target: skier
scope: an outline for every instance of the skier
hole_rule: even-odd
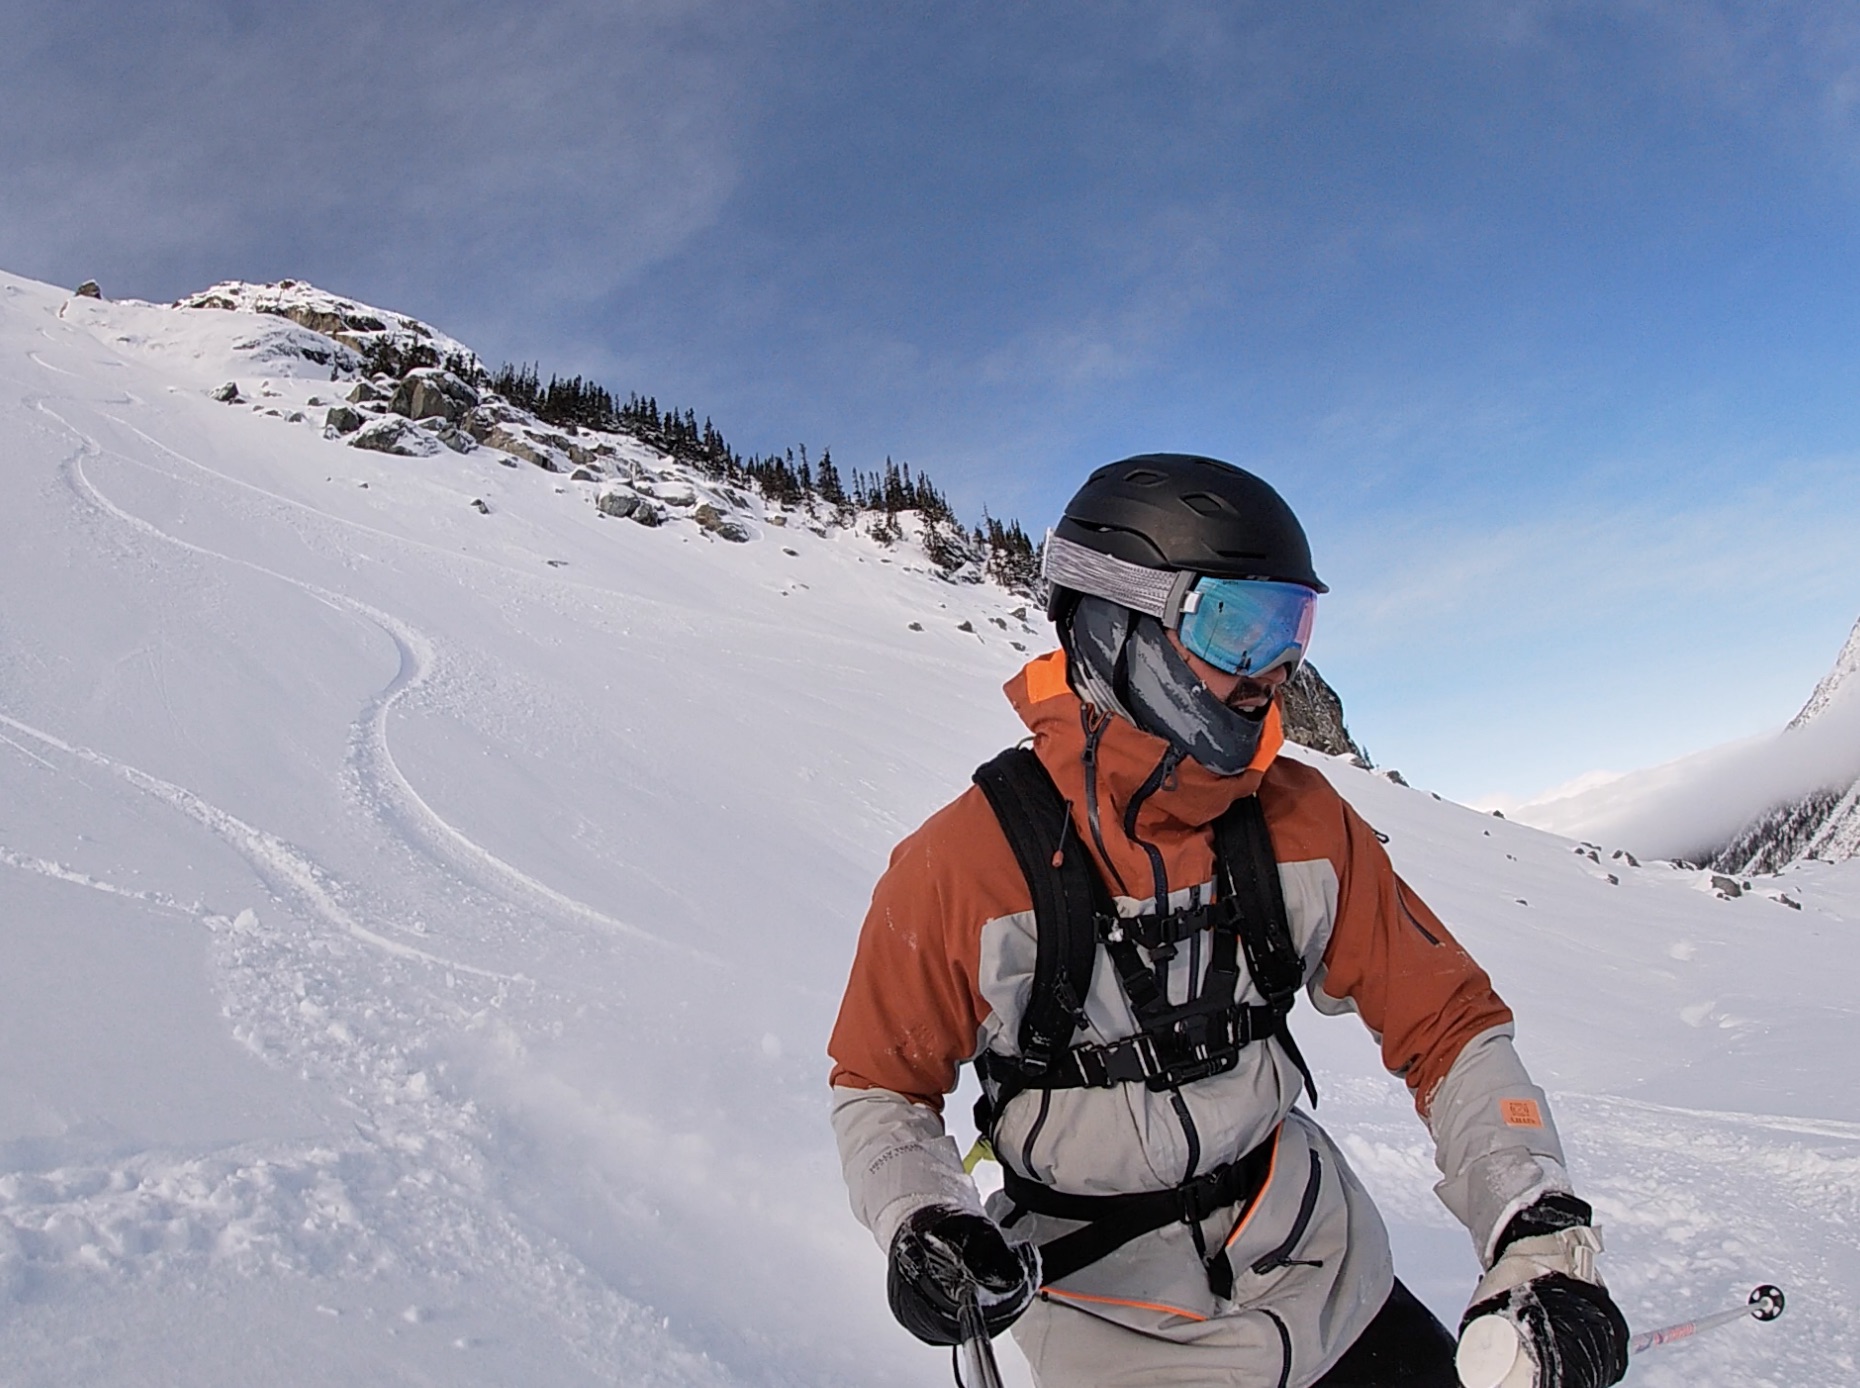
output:
[[[1395,1277],[1384,1223],[1335,1143],[1295,1101],[1315,1087],[1285,1018],[1301,988],[1321,1013],[1359,1013],[1435,1141],[1440,1198],[1468,1229],[1484,1271],[1461,1327],[1490,1388],[1605,1388],[1626,1372],[1627,1326],[1596,1273],[1591,1208],[1573,1193],[1548,1104],[1512,1049],[1512,1017],[1483,972],[1393,869],[1376,836],[1314,768],[1277,754],[1283,741],[1277,695],[1304,655],[1320,592],[1303,529],[1279,494],[1253,474],[1209,458],[1157,453],[1099,468],[1070,502],[1045,551],[1059,650],[1031,661],[1005,688],[1033,739],[979,769],[976,784],[902,841],[875,890],[832,1039],[833,1121],[854,1211],[887,1253],[889,1302],[900,1323],[929,1344],[955,1344],[964,1288],[978,1289],[989,1334],[1010,1327],[1044,1388],[1169,1384],[1454,1388],[1456,1340]],[[983,1093],[976,1116],[1005,1180],[984,1209],[940,1114],[962,1062],[975,1063]],[[1491,1344],[1520,1349],[1492,1369]]]

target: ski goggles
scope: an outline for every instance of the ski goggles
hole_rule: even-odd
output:
[[[1294,671],[1304,658],[1314,623],[1317,593],[1300,584],[1261,580],[1200,577],[1184,596],[1176,631],[1185,649],[1226,673],[1256,676],[1282,665]]]
[[[1314,621],[1317,592],[1301,584],[1261,579],[1218,578],[1180,570],[1147,568],[1088,548],[1049,532],[1043,555],[1043,577],[1054,587],[1097,595],[1157,618],[1165,627],[1176,631],[1185,649],[1229,674],[1258,675],[1284,664],[1295,670],[1304,658]]]

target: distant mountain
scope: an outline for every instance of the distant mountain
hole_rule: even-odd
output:
[[[1711,860],[1711,866],[1732,873],[1773,872],[1802,860],[1843,861],[1860,855],[1860,779],[1837,774],[1833,783],[1755,814]],[[1782,739],[1803,734],[1840,704],[1860,701],[1860,678],[1860,621],[1856,623],[1834,665],[1784,732]]]
[[[1722,873],[1770,873],[1804,861],[1843,861],[1860,855],[1860,674],[1860,624],[1856,624],[1828,674],[1820,681],[1799,713],[1780,730],[1517,807],[1511,817],[1553,832],[1625,846],[1646,856],[1709,864]]]

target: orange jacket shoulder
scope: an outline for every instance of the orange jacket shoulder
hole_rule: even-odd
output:
[[[982,791],[973,785],[899,844],[877,885],[860,934],[856,956],[828,1050],[834,1062],[832,1084],[860,1088],[886,1088],[933,1105],[955,1087],[958,1066],[977,1052],[980,1025],[990,1011],[977,981],[983,928],[991,919],[1032,909],[1024,876]]]

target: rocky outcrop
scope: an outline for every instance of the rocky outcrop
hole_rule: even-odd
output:
[[[506,424],[498,424],[480,434],[474,434],[480,443],[529,462],[549,472],[563,471],[562,462],[553,450],[544,445],[540,445],[518,426]]]
[[[1350,734],[1345,724],[1341,698],[1323,678],[1314,665],[1305,662],[1283,688],[1280,706],[1287,739],[1327,755],[1352,757],[1358,764],[1367,767],[1371,765],[1366,753]]]
[[[75,291],[75,296],[96,299],[102,299],[99,283],[93,279],[89,279],[80,284]]]
[[[473,388],[452,373],[436,368],[422,368],[410,372],[399,382],[392,395],[389,408],[395,413],[414,420],[441,418],[456,424],[464,420],[479,404],[479,396]]]

